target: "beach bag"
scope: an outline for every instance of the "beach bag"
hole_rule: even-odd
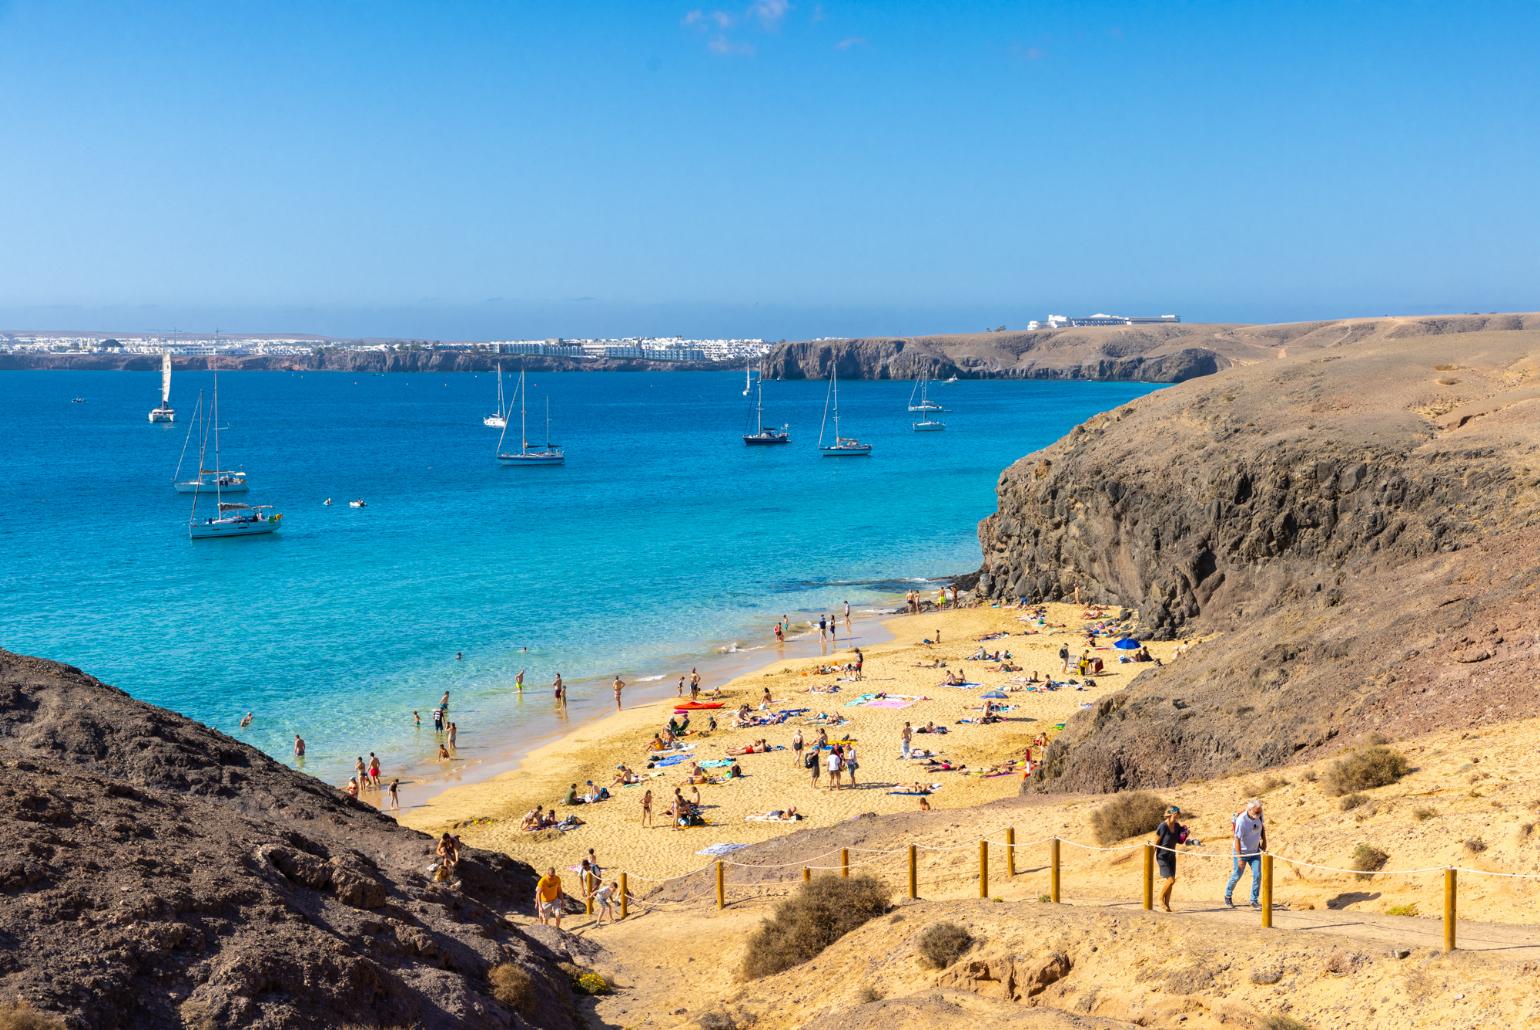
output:
[[[810,769],[817,767],[819,760],[818,750],[814,749],[807,756],[804,760],[804,767]]]

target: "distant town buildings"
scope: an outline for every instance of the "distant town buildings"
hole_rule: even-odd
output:
[[[1044,328],[1055,329],[1070,327],[1121,326],[1143,324],[1172,324],[1181,322],[1180,316],[1175,314],[1166,314],[1155,316],[1131,316],[1100,313],[1082,317],[1070,317],[1052,313],[1043,321],[1033,320],[1028,323],[1027,330],[1032,331]]]

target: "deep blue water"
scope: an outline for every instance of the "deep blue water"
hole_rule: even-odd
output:
[[[0,646],[70,662],[148,701],[180,711],[286,757],[296,730],[310,743],[309,770],[337,779],[356,755],[375,749],[388,764],[419,758],[433,741],[411,730],[410,710],[429,711],[448,688],[462,729],[513,743],[552,726],[550,704],[511,704],[507,685],[521,666],[534,699],[544,701],[556,670],[575,683],[577,698],[608,696],[608,677],[678,676],[705,651],[735,641],[762,645],[776,616],[851,604],[857,610],[904,589],[902,580],[971,570],[979,560],[975,524],[994,508],[994,485],[1003,467],[1090,416],[1153,390],[1148,384],[978,381],[932,387],[949,409],[946,433],[911,433],[907,382],[843,382],[844,429],[875,444],[871,459],[820,459],[815,448],[826,389],[821,382],[767,383],[767,421],[792,423],[793,444],[776,448],[744,448],[742,374],[543,374],[530,377],[532,410],[551,397],[554,437],[569,449],[565,468],[502,468],[493,457],[498,433],[479,422],[496,402],[492,375],[227,373],[219,379],[225,464],[251,472],[249,501],[275,504],[286,516],[278,538],[190,542],[185,532],[190,500],[169,487],[197,392],[210,388],[207,373],[177,373],[172,399],[182,421],[169,428],[146,423],[159,385],[155,373],[0,372]],[[250,730],[236,728],[245,710],[258,713]]]

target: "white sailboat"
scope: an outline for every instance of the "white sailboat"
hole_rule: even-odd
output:
[[[749,396],[752,388],[751,365],[750,360],[746,358],[745,381],[745,386],[741,394],[745,397]]]
[[[763,370],[761,366],[756,398],[751,407],[751,429],[747,429],[742,438],[746,445],[753,446],[779,445],[789,443],[789,425],[784,424],[779,428],[765,425],[763,421]],[[746,395],[751,391],[745,390]]]
[[[163,351],[162,358],[161,396],[160,404],[148,413],[148,422],[153,423],[172,423],[175,419],[175,410],[169,403],[172,370],[171,357],[169,351]]]
[[[563,465],[565,458],[563,449],[550,441],[550,425],[549,398],[546,399],[546,442],[543,448],[531,448],[527,436],[527,393],[525,371],[521,369],[516,395],[519,403],[520,417],[520,448],[516,451],[504,451],[503,446],[507,431],[506,425],[499,439],[497,454],[498,460],[506,464],[522,466],[550,466]]]
[[[827,457],[860,456],[869,456],[873,447],[852,437],[841,437],[839,425],[840,420],[837,384],[837,367],[832,364],[829,391],[826,397],[824,420],[820,430],[819,449],[822,456]],[[825,436],[825,426],[829,422],[831,410],[834,431],[832,443],[826,446],[824,442]]]
[[[195,489],[193,503],[188,525],[189,538],[193,540],[274,534],[279,530],[283,515],[272,511],[271,505],[253,505],[223,501],[224,491],[217,476],[212,484],[216,514],[200,519],[197,514],[199,498],[209,491],[201,486]],[[210,416],[214,441],[215,469],[220,465],[220,430],[218,412],[217,371],[214,376],[213,397]]]
[[[205,468],[209,430],[205,425],[202,410],[202,394],[200,390],[172,481],[174,492],[182,494],[195,494],[201,490],[212,491],[217,487],[224,494],[243,493],[248,490],[247,472]],[[195,429],[199,430],[200,442],[197,474],[187,479],[182,479],[182,469],[189,443]]]
[[[497,407],[494,413],[485,417],[482,422],[486,426],[496,428],[505,428],[507,424],[507,410],[505,406],[503,383],[500,362],[497,366]]]
[[[909,412],[941,412],[945,410],[941,404],[928,400],[928,388],[929,378],[928,374],[922,374],[912,390],[908,406]]]

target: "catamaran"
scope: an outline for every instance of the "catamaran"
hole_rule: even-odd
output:
[[[927,374],[922,374],[912,390],[908,406],[909,412],[941,412],[945,410],[941,404],[928,400],[928,386],[929,378]]]
[[[148,422],[153,423],[172,423],[175,419],[175,410],[169,403],[172,370],[171,357],[169,351],[163,351],[162,358],[161,397],[160,404],[148,413]]]
[[[283,515],[272,511],[271,505],[252,505],[223,501],[223,491],[217,476],[213,483],[216,514],[200,519],[197,513],[199,499],[207,490],[201,486],[194,491],[194,499],[188,525],[189,538],[193,540],[273,534],[279,530]],[[214,441],[215,469],[220,463],[217,371],[214,376],[213,397],[210,416]]]
[[[202,415],[202,395],[201,390],[196,401],[193,417],[188,424],[188,430],[172,482],[174,491],[181,494],[195,494],[201,490],[211,491],[218,487],[223,494],[243,493],[248,490],[247,472],[204,468],[204,460],[207,454],[208,430]],[[200,449],[198,457],[198,473],[189,479],[182,479],[182,469],[189,443],[195,429],[200,430]]]
[[[783,424],[779,429],[765,425],[763,421],[763,369],[761,366],[756,399],[751,408],[751,419],[752,431],[746,431],[742,438],[745,444],[751,446],[779,445],[789,443],[789,425]],[[749,392],[746,388],[745,395]]]
[[[867,456],[871,453],[872,445],[864,443],[853,437],[841,437],[839,427],[840,421],[837,386],[837,368],[831,364],[830,388],[827,396],[823,423],[820,430],[819,449],[822,457]],[[834,432],[832,444],[825,445],[825,427],[830,419],[831,408]]]
[[[497,367],[497,410],[492,414],[487,416],[482,420],[485,426],[496,428],[506,428],[507,411],[505,407],[503,385],[500,362]]]
[[[521,369],[516,395],[519,403],[521,445],[519,451],[504,451],[503,444],[508,431],[506,425],[499,439],[497,455],[498,460],[507,464],[523,466],[547,466],[564,465],[564,449],[550,441],[550,423],[549,398],[546,399],[546,442],[543,448],[532,449],[528,441],[526,424],[527,394],[525,372]]]

